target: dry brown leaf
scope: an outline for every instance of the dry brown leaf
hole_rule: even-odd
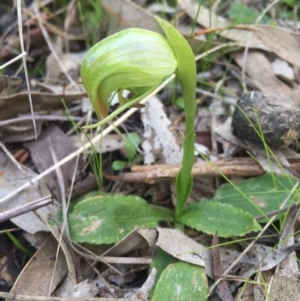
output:
[[[50,150],[50,143],[52,143],[53,147],[57,160],[61,160],[66,157],[71,153],[75,151],[76,149],[72,144],[68,137],[57,127],[52,127],[47,128],[38,139],[23,145],[30,150],[31,156],[34,163],[40,173],[52,166],[54,164],[52,156]],[[75,181],[79,180],[81,171],[83,167],[83,163],[80,159],[76,171],[74,169],[76,166],[76,158],[74,158],[68,162],[61,167],[61,170],[63,175],[65,188],[68,189],[71,185],[74,172],[76,172]],[[45,176],[46,183],[56,198],[56,199],[61,200],[61,193],[59,184],[56,175],[55,170],[49,174]]]
[[[239,25],[234,27],[239,28],[252,32],[261,39],[264,44],[269,47],[269,49],[285,60],[298,67],[300,67],[300,57],[299,53],[300,45],[300,34],[289,31],[281,28],[264,25],[259,25],[253,24],[255,25]]]
[[[13,293],[14,293],[32,296],[47,296],[54,291],[54,290],[60,283],[68,272],[68,268],[63,253],[59,251],[59,255],[56,257],[57,248],[58,246],[56,240],[51,235],[48,239],[29,261],[17,279],[11,291]],[[56,268],[55,265],[56,260],[57,261]],[[53,275],[53,283],[51,283],[52,279]]]
[[[100,142],[96,144],[93,145],[93,152],[95,151],[99,153],[103,153],[112,152],[118,150],[119,150],[125,147],[125,143],[124,139],[117,134],[110,134],[102,138],[101,143]],[[69,140],[73,143],[76,148],[78,148],[85,144],[94,137],[90,136],[90,137],[86,136],[72,135],[73,136],[69,136]]]
[[[103,254],[101,255],[112,256],[119,256],[127,253],[133,250],[140,248],[145,245],[145,241],[139,233],[135,230],[134,230],[130,233],[124,238],[116,244],[114,245]]]
[[[272,66],[274,74],[279,77],[285,80],[285,81],[289,81],[292,85],[292,83],[295,79],[295,76],[293,68],[285,61],[279,58],[277,58],[272,62]]]
[[[35,112],[39,112],[43,111],[46,112],[58,109],[63,107],[62,99],[67,103],[77,100],[81,99],[82,97],[86,96],[86,92],[70,92],[63,94],[55,94],[39,92],[31,92],[32,99],[33,105],[33,109]],[[28,92],[22,92],[8,96],[0,96],[0,120],[5,120],[17,116],[21,114],[28,114],[30,111],[28,100]]]
[[[5,197],[17,189],[25,183],[27,183],[29,178],[33,179],[37,174],[27,167],[22,165],[23,173],[16,166],[4,153],[0,152],[0,163],[2,175],[0,178],[0,198]],[[49,231],[45,223],[51,213],[55,211],[57,207],[57,201],[53,204],[43,207],[35,211],[35,213],[29,212],[20,216],[13,218],[12,222],[25,231],[31,233],[35,233],[41,231]],[[50,194],[50,193],[45,183],[42,179],[37,185],[33,185],[19,193],[14,197],[8,201],[0,202],[0,211],[5,211],[35,200],[37,200]]]
[[[111,23],[111,27],[113,27],[113,31],[116,31],[132,27],[136,27],[150,30],[162,33],[162,30],[151,14],[139,6],[135,4],[131,1],[125,0],[117,0],[113,1],[107,0],[102,0],[101,3],[102,7],[109,16],[110,20],[114,20],[114,28]]]
[[[46,59],[46,66],[47,72],[46,79],[44,84],[56,83],[64,73],[72,74],[72,71],[78,77],[81,64],[85,55],[87,51],[75,52],[76,53],[68,52],[63,52],[63,42],[62,38],[58,37],[53,44],[53,46],[56,52],[56,56],[52,51]]]
[[[292,275],[283,277],[281,277],[277,274],[273,275],[273,280],[271,284],[270,293],[270,300],[273,301],[299,301],[300,299],[300,287],[298,283],[296,278]]]
[[[176,229],[164,228],[157,228],[159,235],[157,242],[157,246],[158,246],[166,252],[176,258],[180,260],[204,267],[206,274],[213,278],[212,260],[211,253],[207,248],[194,240],[190,238],[180,231]]]
[[[291,96],[296,100],[300,101],[300,96],[294,92],[291,88],[283,83],[278,79],[276,77],[273,72],[272,66],[270,62],[262,52],[256,51],[248,51],[246,59],[245,70],[246,72],[252,80],[255,85],[260,91],[265,92],[276,91],[287,94]],[[238,65],[243,68],[244,51],[240,51],[231,54],[231,55]]]
[[[138,229],[137,231],[143,238],[146,241],[150,248],[154,248],[155,246],[156,241],[157,233],[155,229]]]
[[[61,230],[57,224],[52,223],[48,223],[47,225],[53,236],[60,245],[60,247],[64,254],[64,257],[66,261],[68,268],[68,274],[66,278],[69,280],[65,279],[66,283],[67,282],[71,285],[77,283],[77,275],[74,257],[74,253],[71,249],[70,244],[64,236],[62,238],[61,235],[62,235]]]
[[[1,128],[2,140],[5,143],[11,143],[15,142],[18,143],[27,141],[35,139],[36,137],[40,135],[43,123],[44,122],[38,121],[36,121],[36,128],[35,130],[32,123],[32,119],[27,121],[21,121],[23,122],[7,125]]]

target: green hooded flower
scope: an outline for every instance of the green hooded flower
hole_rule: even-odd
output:
[[[177,66],[177,61],[175,56],[165,37],[160,34],[150,31],[136,28],[132,28],[120,32],[102,40],[91,48],[85,57],[81,69],[81,76],[88,95],[99,118],[108,116],[108,98],[112,92],[118,92],[120,103],[124,102],[122,95],[123,90],[126,89],[133,92],[133,99],[144,94],[152,88],[157,86],[168,76],[174,73]]]

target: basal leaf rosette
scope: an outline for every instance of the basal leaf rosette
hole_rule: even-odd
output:
[[[88,52],[84,59],[81,69],[81,74],[82,80],[95,111],[100,119],[108,115],[108,100],[111,93],[118,91],[120,103],[124,101],[121,95],[125,88],[133,93],[133,98],[140,97],[149,94],[147,93],[156,87],[168,76],[174,73],[177,66],[177,60],[172,50],[165,37],[160,34],[151,31],[135,28],[131,28],[117,33],[102,40],[92,47]]]

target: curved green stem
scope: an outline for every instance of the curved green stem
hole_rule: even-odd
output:
[[[185,110],[185,123],[186,127],[185,134],[185,138],[183,146],[183,150],[182,167],[176,179],[176,185],[177,199],[175,217],[181,216],[184,206],[189,196],[192,186],[192,179],[191,172],[194,161],[194,145],[195,141],[194,124],[196,105],[195,101],[196,79],[196,67],[194,55],[188,43],[178,31],[166,21],[156,18],[163,29],[170,44],[175,54],[177,61],[177,66],[176,75],[181,86],[184,100]]]

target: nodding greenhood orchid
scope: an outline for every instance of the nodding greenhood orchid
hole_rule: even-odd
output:
[[[108,116],[108,105],[107,100],[111,93],[117,91],[121,105],[125,101],[122,96],[123,89],[133,92],[134,99],[146,93],[154,87],[156,87],[162,82],[164,78],[175,72],[177,66],[177,62],[174,53],[164,37],[157,33],[151,31],[134,28],[117,33],[103,40],[91,48],[84,60],[81,69],[82,79],[87,91],[87,93],[99,118]]]
[[[156,17],[157,21],[163,29],[165,36],[148,30],[133,28],[122,31],[102,40],[90,49],[84,59],[81,69],[82,80],[95,111],[99,119],[105,118],[97,124],[89,127],[95,127],[108,121],[108,99],[112,92],[117,92],[121,105],[125,103],[132,105],[140,101],[152,92],[167,77],[175,73],[177,79],[182,89],[185,107],[186,137],[185,137],[182,167],[177,179],[177,195],[176,216],[181,214],[192,185],[191,170],[193,164],[194,144],[195,139],[194,130],[196,71],[196,66],[193,52],[184,37],[168,22]],[[133,95],[129,100],[122,97],[125,89],[131,91]]]

